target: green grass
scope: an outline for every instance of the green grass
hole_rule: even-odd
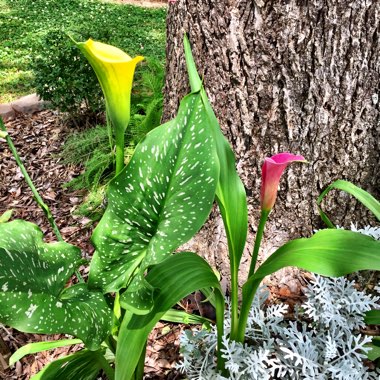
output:
[[[49,31],[59,29],[71,34],[79,41],[93,32],[100,30],[109,37],[109,43],[118,46],[133,56],[137,54],[156,58],[163,61],[165,57],[165,25],[166,9],[150,9],[94,0],[0,0],[0,103],[8,102],[34,91],[32,84],[32,78],[33,74],[30,68],[30,63],[33,56],[38,54],[42,39]]]

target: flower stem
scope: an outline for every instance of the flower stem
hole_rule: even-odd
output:
[[[124,129],[122,128],[117,128],[116,126],[115,130],[115,134],[116,152],[116,167],[115,176],[116,176],[123,170],[124,166]]]
[[[10,149],[15,159],[17,164],[21,171],[23,175],[25,180],[30,188],[34,196],[36,201],[41,208],[45,214],[56,236],[59,241],[64,241],[57,226],[50,210],[48,206],[44,202],[35,187],[23,164],[13,143],[9,135],[6,130],[5,125],[0,117],[0,129],[6,133],[5,138]]]
[[[242,343],[244,343],[246,326],[251,305],[253,301],[256,292],[261,281],[255,281],[251,284],[251,288],[248,293],[248,297],[244,297],[244,287],[243,290],[243,300],[239,317],[239,321],[238,330],[237,336],[235,340]],[[255,241],[248,277],[248,282],[251,277],[254,273],[260,247],[265,227],[269,214],[271,210],[262,210],[261,212],[260,219]]]
[[[231,336],[235,336],[238,332],[238,322],[239,318],[238,309],[238,274],[237,270],[232,270],[232,264],[231,267]]]
[[[11,151],[20,170],[23,175],[26,182],[30,188],[38,205],[40,206],[44,213],[58,241],[64,241],[58,227],[50,210],[47,204],[43,200],[39,194],[26,170],[26,169],[14,145],[12,140],[7,132],[6,128],[3,121],[0,116],[0,128]],[[76,276],[80,282],[84,282],[78,270],[76,272]]]
[[[108,111],[106,111],[106,123],[108,136],[110,148],[111,153],[113,150],[113,135],[112,126]]]
[[[108,335],[104,342],[112,353],[115,355],[116,351],[117,343],[112,335]]]
[[[264,231],[265,225],[269,215],[270,211],[271,210],[262,210],[261,212],[259,224],[257,232],[253,251],[251,261],[250,268],[248,276],[248,278],[252,276],[254,273],[260,247]]]
[[[222,338],[224,334],[224,318],[225,304],[224,297],[218,292],[215,293],[216,299],[216,316],[217,338],[217,367],[219,371],[221,371],[222,375],[226,377],[228,376],[228,372],[225,367],[225,360],[222,355]]]
[[[237,336],[234,340],[238,342],[244,343],[245,337],[245,332],[246,330],[249,313],[254,297],[257,291],[260,284],[260,281],[257,281],[257,280],[252,283],[248,293],[248,297],[246,298],[245,299],[243,294],[243,300],[239,317],[238,335]]]

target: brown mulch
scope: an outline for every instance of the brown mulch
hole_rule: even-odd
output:
[[[65,241],[79,246],[87,257],[94,250],[88,242],[91,231],[89,219],[71,214],[80,203],[85,193],[63,188],[63,184],[71,180],[80,173],[81,168],[73,166],[64,165],[59,155],[64,141],[70,132],[70,128],[61,124],[57,115],[50,111],[43,111],[33,115],[21,115],[16,119],[6,123],[7,130],[32,180],[45,202],[49,206]],[[13,209],[13,218],[22,219],[38,224],[46,236],[47,241],[55,240],[53,233],[42,211],[34,200],[31,192],[6,143],[2,142],[0,146],[0,171],[1,175],[0,188],[0,214],[9,209]]]
[[[57,114],[51,111],[43,111],[33,115],[20,116],[16,119],[6,123],[7,130],[23,161],[26,168],[41,196],[50,208],[65,241],[80,247],[84,257],[89,257],[94,251],[89,239],[94,226],[88,218],[72,214],[81,202],[86,193],[69,189],[62,186],[80,173],[81,168],[70,165],[64,165],[59,154],[66,138],[72,130],[60,120]],[[37,224],[43,231],[48,242],[56,240],[52,231],[43,213],[33,199],[32,194],[21,173],[5,141],[0,138],[0,215],[8,209],[13,209],[12,219],[23,219]],[[8,359],[7,351],[13,352],[27,343],[61,338],[61,335],[50,336],[21,333],[14,329],[0,326],[0,336],[5,344],[5,348],[0,344],[0,379],[10,379],[25,380],[42,369],[44,365],[57,358],[76,351],[81,346],[65,347],[29,356],[23,359],[12,368],[1,370],[4,366],[3,358]],[[179,337],[181,326],[160,323],[152,333],[149,339],[146,359],[145,378],[150,380],[177,379],[183,378],[173,368],[179,354]]]

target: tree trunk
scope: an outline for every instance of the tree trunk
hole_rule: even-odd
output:
[[[199,72],[223,131],[231,143],[236,155],[238,169],[249,197],[249,243],[246,250],[252,251],[252,242],[258,221],[260,177],[264,157],[283,151],[301,154],[309,161],[309,165],[293,164],[283,176],[277,201],[267,225],[265,250],[267,254],[291,238],[310,235],[312,230],[321,226],[316,206],[316,198],[326,186],[336,179],[347,179],[370,192],[376,197],[380,196],[379,147],[380,43],[379,38],[380,0],[372,0],[178,0],[169,7],[167,22],[167,59],[164,116],[166,120],[174,116],[182,96],[189,91],[182,44],[184,32],[188,33]],[[208,223],[191,245],[225,273],[228,266],[222,223],[215,209]],[[325,206],[336,223],[347,225],[353,220],[364,226],[371,221],[370,214],[351,197],[337,191],[331,195]]]

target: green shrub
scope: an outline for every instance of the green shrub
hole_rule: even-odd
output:
[[[65,185],[76,189],[90,189],[94,187],[98,187],[100,180],[105,181],[113,170],[113,156],[109,142],[108,131],[105,126],[100,125],[81,132],[75,132],[68,137],[63,147],[62,156],[65,163],[78,165],[83,163],[84,169],[82,173]]]
[[[41,46],[40,53],[33,58],[32,67],[34,74],[34,86],[39,96],[45,100],[50,102],[52,107],[61,111],[69,113],[72,118],[79,118],[84,115],[94,115],[104,110],[104,101],[100,87],[93,69],[78,49],[64,32],[57,30],[48,33],[44,38]],[[97,37],[107,43],[107,35]]]

